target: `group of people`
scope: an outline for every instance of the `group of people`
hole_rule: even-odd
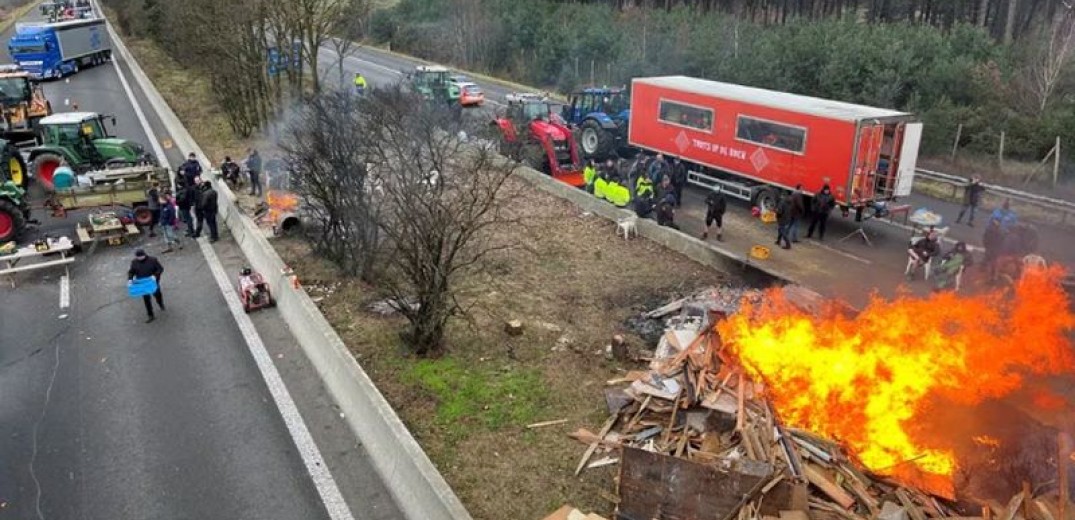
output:
[[[837,205],[830,186],[826,183],[814,197],[807,197],[803,192],[803,188],[801,184],[796,185],[795,190],[789,193],[785,192],[780,195],[776,203],[775,212],[777,223],[777,235],[775,244],[785,249],[790,249],[792,244],[800,241],[799,232],[804,220],[809,219],[809,225],[805,236],[811,239],[817,230],[819,240],[823,241],[826,232],[828,219],[832,211]]]
[[[675,211],[682,203],[682,194],[687,182],[687,166],[678,157],[669,162],[661,153],[654,156],[640,155],[633,160],[609,158],[604,164],[597,166],[592,159],[588,161],[583,171],[586,190],[594,195],[608,200],[619,206],[630,205],[638,216],[644,218],[654,217],[659,225],[679,229],[675,221]]]
[[[257,149],[251,148],[248,152],[247,158],[244,160],[248,176],[248,181],[250,185],[248,194],[252,196],[263,196],[263,189],[261,180],[262,168],[262,159]],[[239,188],[242,183],[242,169],[239,164],[232,160],[231,156],[226,156],[220,167],[221,173],[225,181],[233,190]],[[193,153],[190,159],[194,159]]]
[[[200,238],[203,229],[208,229],[210,242],[216,242],[219,238],[217,217],[219,209],[218,194],[210,181],[202,179],[202,168],[192,152],[188,159],[179,168],[175,177],[175,194],[169,189],[162,190],[156,182],[147,191],[147,206],[151,213],[152,217],[148,225],[149,237],[156,237],[156,226],[160,226],[165,238],[165,252],[170,252],[177,248],[182,249],[182,245],[177,235],[180,221],[186,226],[185,236],[191,238]]]

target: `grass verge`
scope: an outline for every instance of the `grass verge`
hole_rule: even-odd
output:
[[[299,266],[299,276],[323,312],[476,519],[540,518],[567,502],[591,511],[611,512],[615,466],[588,470],[578,477],[573,474],[584,447],[565,436],[581,426],[595,431],[608,415],[603,396],[605,381],[636,365],[608,361],[600,351],[614,333],[625,333],[624,320],[642,310],[699,287],[727,282],[723,275],[645,240],[624,241],[616,238],[614,225],[540,191],[530,190],[530,196],[512,202],[511,210],[525,217],[527,226],[502,230],[527,247],[498,253],[495,272],[462,281],[466,300],[474,307],[467,321],[454,322],[449,329],[450,354],[434,361],[406,358],[398,333],[405,324],[400,317],[376,315],[366,309],[377,297],[362,283],[342,278],[300,240],[279,240],[274,245],[290,266]],[[126,43],[178,116],[213,159],[242,150],[247,144],[234,136],[205,83],[181,68],[150,42],[127,38]],[[508,319],[524,321],[523,335],[510,337],[501,330]],[[566,418],[566,424],[528,430],[527,424]],[[639,347],[642,340],[628,333],[630,344]]]

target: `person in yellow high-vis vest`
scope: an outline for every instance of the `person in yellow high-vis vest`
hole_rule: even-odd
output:
[[[359,72],[356,72],[354,79],[354,86],[357,94],[364,94],[367,86],[367,82],[363,75]]]

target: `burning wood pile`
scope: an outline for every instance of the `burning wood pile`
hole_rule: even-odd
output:
[[[758,354],[743,352],[748,346],[732,342],[779,340],[781,329],[762,331],[766,325],[745,318],[737,323],[712,305],[705,313],[685,312],[681,301],[649,313],[653,316],[682,312],[671,319],[646,371],[632,371],[610,382],[605,397],[612,414],[596,434],[582,428],[569,435],[588,446],[575,474],[585,469],[620,463],[618,519],[648,520],[657,518],[731,520],[763,519],[800,520],[924,520],[928,518],[1066,520],[1067,461],[1071,454],[1062,451],[1057,459],[1062,483],[1043,487],[1051,496],[1036,496],[1027,483],[1005,505],[992,500],[956,503],[953,484],[954,456],[937,446],[913,446],[922,454],[889,462],[883,455],[900,454],[905,432],[884,432],[884,438],[864,433],[868,446],[828,434],[844,432],[837,425],[823,434],[813,428],[791,427],[813,423],[796,406],[839,409],[844,403],[831,395],[827,402],[795,403],[793,399],[818,399],[818,392],[802,391],[795,395],[769,387],[762,381],[792,383],[766,372]],[[818,316],[823,303],[817,293],[789,286],[777,298],[792,304],[799,316]],[[845,412],[861,431],[887,424],[849,411]],[[851,392],[885,393],[884,383],[875,387],[849,388]],[[743,313],[754,313],[759,294],[748,296]],[[790,345],[783,350],[785,356],[803,355]],[[734,328],[748,326],[756,336],[747,336]],[[1070,355],[1058,359],[1065,368],[1073,365]],[[1060,330],[1069,330],[1073,322],[1060,322]],[[826,369],[839,372],[839,359]],[[898,415],[899,406],[885,412]]]

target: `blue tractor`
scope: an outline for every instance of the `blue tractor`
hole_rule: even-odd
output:
[[[630,111],[629,93],[625,88],[588,88],[572,94],[569,104],[563,108],[563,116],[566,121],[577,128],[576,134],[583,157],[589,159],[602,160],[627,147],[627,134]]]

